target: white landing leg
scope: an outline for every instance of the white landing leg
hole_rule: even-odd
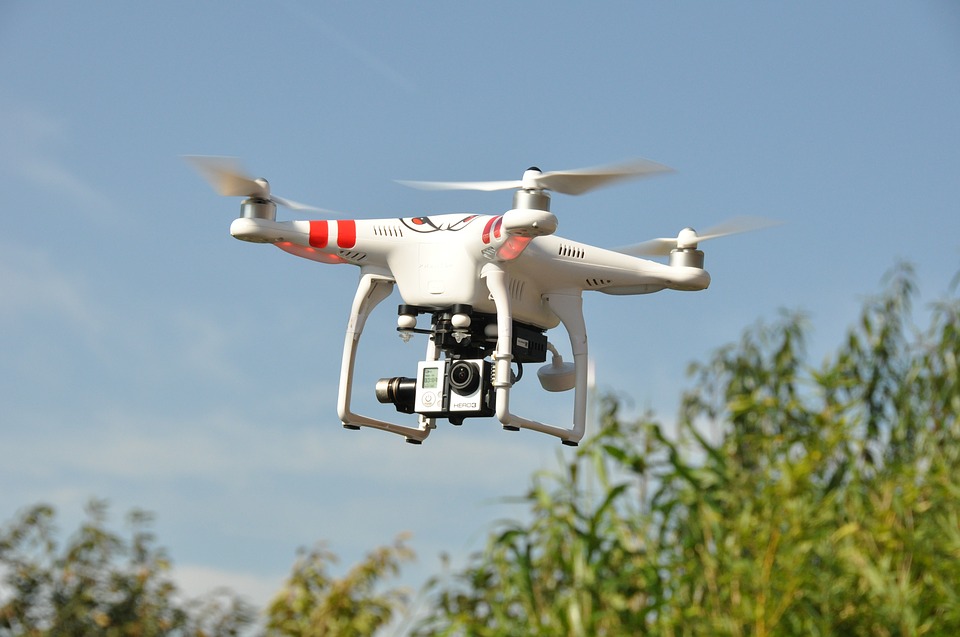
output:
[[[508,275],[496,265],[488,264],[482,270],[481,277],[485,279],[497,310],[498,341],[494,354],[496,414],[505,429],[514,430],[525,428],[555,436],[565,445],[576,446],[582,438],[585,431],[588,384],[588,361],[586,329],[582,311],[582,299],[579,293],[573,294],[552,293],[544,297],[550,308],[560,319],[569,335],[574,356],[576,378],[573,421],[572,428],[559,427],[524,418],[510,412],[509,397],[512,384],[511,370],[512,354],[512,315],[510,304]]]
[[[352,386],[358,343],[368,316],[374,308],[391,294],[394,283],[392,279],[379,275],[364,273],[361,277],[352,307],[345,338],[338,396],[338,413],[344,427],[350,429],[369,427],[402,435],[408,443],[419,444],[429,435],[429,431],[434,427],[433,419],[420,418],[419,427],[408,427],[357,414],[351,411]]]

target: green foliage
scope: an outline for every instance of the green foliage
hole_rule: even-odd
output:
[[[148,528],[151,516],[138,510],[129,514],[130,536],[129,540],[107,529],[107,504],[95,500],[88,505],[86,520],[62,548],[57,543],[53,509],[47,505],[34,506],[0,531],[0,637],[52,637],[58,635],[109,637],[224,637],[253,633],[254,614],[249,605],[226,590],[199,600],[185,600],[167,574],[171,565],[164,550],[155,547],[155,538]],[[301,553],[286,584],[266,611],[265,637],[310,636],[344,637],[370,635],[388,624],[407,603],[407,595],[400,589],[379,590],[382,579],[398,573],[401,563],[414,557],[402,535],[393,545],[375,550],[340,579],[329,576],[326,568],[336,558],[322,547]]]
[[[107,506],[99,500],[88,505],[86,520],[61,551],[55,538],[53,508],[44,505],[33,507],[0,532],[0,574],[4,578],[0,590],[0,637],[57,635],[121,637],[148,637],[166,635],[204,637],[237,635],[242,627],[250,623],[250,610],[243,602],[230,596],[182,603],[174,584],[165,576],[170,567],[165,552],[154,546],[154,536],[148,531],[149,515],[139,511],[130,513],[131,537],[128,541],[106,529]]]
[[[504,523],[490,537],[488,547],[461,572],[446,574],[432,582],[433,609],[418,628],[418,634],[465,635],[833,635],[960,635],[960,389],[960,303],[954,298],[932,307],[928,329],[918,332],[909,323],[914,278],[907,267],[892,273],[886,293],[865,303],[862,317],[835,355],[818,367],[805,363],[803,317],[788,314],[777,324],[748,330],[739,344],[721,349],[707,362],[691,368],[696,387],[684,397],[675,436],[647,417],[638,423],[621,423],[615,402],[608,401],[600,430],[554,473],[538,475],[522,500],[530,510],[529,521]]]
[[[912,326],[913,274],[905,266],[890,275],[886,292],[866,302],[859,321],[833,355],[817,367],[806,362],[804,317],[786,314],[776,324],[748,329],[739,343],[720,349],[707,361],[690,368],[695,387],[683,397],[677,425],[668,429],[648,416],[635,423],[623,420],[614,399],[606,399],[598,433],[550,471],[535,474],[529,491],[519,499],[530,511],[523,520],[499,523],[483,551],[458,572],[444,572],[428,585],[429,606],[413,632],[418,635],[506,636],[511,635],[802,635],[907,636],[960,634],[960,300],[952,297],[930,308],[926,330]],[[167,575],[169,561],[148,530],[148,515],[132,513],[129,541],[105,529],[106,506],[94,501],[82,528],[60,550],[50,507],[36,506],[0,532],[0,636],[99,635],[123,637],[236,635],[252,622],[249,608],[231,596],[183,604]],[[264,636],[368,636],[384,629],[409,604],[406,592],[382,586],[412,555],[404,537],[378,549],[338,579],[327,572],[335,557],[321,545],[300,555],[285,586],[266,610]]]
[[[389,623],[397,611],[407,605],[407,594],[399,589],[376,590],[383,577],[397,575],[401,562],[412,559],[413,553],[407,546],[405,537],[400,536],[393,545],[376,549],[340,579],[332,578],[327,571],[327,565],[335,561],[335,556],[321,546],[302,553],[284,587],[267,609],[267,637],[357,637],[372,634]]]

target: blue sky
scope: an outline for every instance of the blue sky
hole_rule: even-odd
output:
[[[914,263],[924,300],[941,297],[960,268],[960,8],[947,0],[849,2],[369,3],[290,2],[6,3],[0,6],[0,185],[5,209],[0,254],[0,520],[40,500],[58,506],[64,528],[72,528],[90,496],[108,498],[120,525],[120,513],[137,506],[157,513],[156,529],[189,592],[227,584],[263,603],[292,565],[297,547],[323,540],[347,562],[409,530],[420,559],[405,576],[412,583],[438,568],[441,551],[459,558],[480,547],[491,521],[512,511],[497,498],[522,493],[532,472],[567,452],[552,438],[530,432],[507,434],[494,421],[442,427],[419,448],[387,433],[342,431],[334,411],[340,349],[358,272],[348,266],[323,266],[234,240],[227,234],[239,201],[218,197],[180,158],[186,154],[237,155],[281,195],[360,218],[507,210],[510,193],[429,193],[403,188],[394,179],[463,180],[516,179],[531,164],[552,171],[642,156],[674,167],[677,173],[553,201],[561,235],[609,248],[713,224],[738,215],[759,215],[786,222],[779,227],[704,244],[713,283],[706,292],[627,297],[584,295],[598,387],[628,397],[631,414],[650,408],[669,423],[688,380],[684,368],[786,307],[810,316],[812,360],[817,361],[837,344],[866,296],[879,291],[881,278],[899,259]],[[393,416],[372,397],[377,377],[412,374],[424,343],[403,344],[394,334],[396,295],[379,307],[363,338],[356,393],[363,409]],[[531,379],[517,405],[559,422],[573,401],[542,394]]]

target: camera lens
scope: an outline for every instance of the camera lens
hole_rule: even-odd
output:
[[[451,372],[451,379],[457,387],[462,387],[468,384],[473,375],[473,366],[465,363],[459,363],[454,366]]]
[[[376,397],[379,402],[383,404],[392,403],[401,413],[413,413],[414,406],[416,395],[416,380],[412,378],[398,377],[380,379],[376,384],[375,391]]]
[[[450,387],[457,393],[461,395],[466,395],[474,393],[480,385],[480,375],[476,364],[471,362],[457,361],[451,367],[449,374]]]

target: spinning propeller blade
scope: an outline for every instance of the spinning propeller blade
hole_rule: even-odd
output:
[[[578,195],[620,181],[645,177],[663,173],[674,172],[670,167],[648,160],[638,159],[631,161],[594,167],[562,171],[554,171],[541,174],[537,181],[546,189],[565,194]]]
[[[463,182],[427,181],[396,180],[396,182],[406,186],[422,190],[442,191],[447,190],[498,191],[520,188],[522,184],[522,180],[504,181],[487,181],[483,182],[479,181]]]
[[[700,241],[777,226],[783,223],[758,217],[741,216],[734,218],[712,227],[700,234],[690,228],[686,228],[680,232],[676,238],[659,238],[615,249],[616,252],[637,256],[668,256],[672,250],[679,248],[695,248]]]
[[[225,196],[240,196],[268,200],[285,207],[296,210],[331,213],[331,211],[297,202],[271,194],[269,184],[265,179],[255,179],[247,175],[236,158],[213,156],[185,156],[184,159],[194,167],[211,185],[218,194]]]
[[[521,180],[495,181],[448,182],[426,181],[398,181],[403,185],[426,190],[462,190],[495,191],[521,188],[529,190],[548,190],[565,194],[578,195],[618,181],[639,178],[661,173],[672,172],[671,168],[648,160],[639,159],[625,162],[594,167],[560,171],[542,172],[536,168],[528,169]]]

